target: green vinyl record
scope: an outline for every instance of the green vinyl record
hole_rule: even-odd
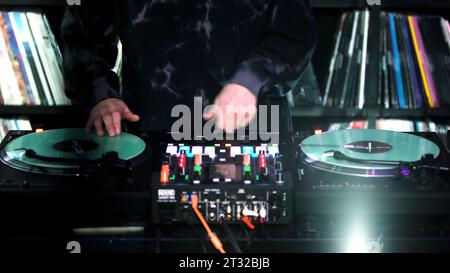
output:
[[[54,159],[67,159],[96,160],[102,158],[103,155],[109,152],[117,152],[120,159],[125,160],[129,160],[135,158],[145,150],[146,144],[143,140],[136,136],[125,132],[115,137],[104,136],[100,137],[94,133],[86,133],[82,128],[75,128],[71,129],[63,129],[51,130],[40,133],[34,133],[22,136],[10,142],[2,152],[2,159],[7,165],[25,171],[46,173],[45,169],[62,169],[79,168],[79,164],[69,163],[60,163],[54,160],[50,161],[27,157],[25,153],[26,150],[32,150],[41,157],[50,157]]]
[[[335,158],[332,156],[334,152],[339,152],[348,157],[359,160],[370,161],[390,161],[412,163],[421,160],[424,155],[431,155],[436,159],[440,153],[440,148],[433,142],[422,137],[406,133],[380,130],[372,130],[340,130],[312,136],[304,140],[300,146],[301,151],[310,165],[330,171],[337,172],[341,172],[345,170],[351,173],[355,171],[360,174],[362,170],[369,174],[376,175],[378,170],[392,169],[393,166],[359,163]]]

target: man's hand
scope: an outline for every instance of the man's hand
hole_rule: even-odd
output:
[[[132,113],[127,106],[123,101],[115,98],[109,98],[111,99],[106,99],[97,104],[91,111],[90,116],[85,129],[87,132],[91,132],[92,128],[95,127],[98,136],[104,136],[106,127],[109,136],[118,136],[121,132],[121,121],[126,120],[131,122],[135,122],[139,121],[140,117]]]
[[[216,125],[217,129],[225,131],[227,133],[232,133],[239,128],[246,127],[253,119],[256,115],[257,103],[257,97],[249,90],[241,85],[233,84],[227,84],[216,98],[213,107],[209,112],[204,114],[203,118],[208,121],[216,117]]]

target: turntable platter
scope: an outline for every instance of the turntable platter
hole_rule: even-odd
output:
[[[45,157],[68,159],[95,160],[100,159],[103,154],[110,152],[117,152],[120,159],[125,160],[129,160],[134,158],[141,154],[145,149],[146,145],[144,141],[138,137],[127,133],[123,133],[115,137],[99,137],[94,133],[89,134],[80,128],[74,128],[72,129],[65,129],[51,130],[40,133],[35,133],[22,136],[10,142],[1,153],[0,159],[7,165],[20,170],[30,172],[47,173],[51,170],[80,168],[78,164],[57,162],[53,160],[49,161],[28,157],[25,152],[28,150],[32,150],[40,156]]]
[[[440,148],[432,142],[424,138],[410,134],[379,130],[341,130],[313,136],[306,139],[301,143],[300,148],[306,162],[312,166],[321,169],[334,172],[358,175],[388,175],[389,171],[396,167],[384,165],[358,163],[356,160],[366,161],[391,161],[411,163],[419,161],[425,155],[431,155],[436,159],[440,153]],[[356,161],[337,159],[332,154],[338,152]]]

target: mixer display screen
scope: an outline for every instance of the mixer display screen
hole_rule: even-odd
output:
[[[234,164],[216,164],[210,168],[210,178],[213,179],[230,179],[233,181],[237,181],[241,179],[242,168],[241,167]]]

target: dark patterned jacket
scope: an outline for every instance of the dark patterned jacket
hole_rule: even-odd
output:
[[[243,85],[257,95],[275,87],[281,92],[289,88],[289,83],[297,80],[310,60],[317,38],[315,23],[308,0],[131,0],[85,1],[80,7],[67,7],[61,28],[65,69],[66,92],[69,97],[89,109],[105,98],[122,98],[132,111],[142,117],[137,129],[168,129],[172,122],[170,118],[172,106],[179,104],[192,105],[194,96],[203,96],[204,104],[210,104],[225,83],[234,83]],[[122,89],[118,77],[111,69],[116,61],[118,37],[123,45],[123,64]]]

